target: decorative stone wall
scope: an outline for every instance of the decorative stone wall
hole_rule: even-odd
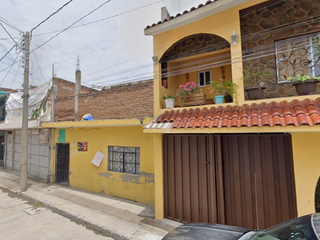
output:
[[[160,60],[160,63],[166,62],[172,60],[186,57],[195,55],[209,52],[223,49],[230,48],[230,43],[224,39],[216,35],[210,34],[197,34],[186,37],[182,39],[177,42],[166,51]]]
[[[265,92],[267,98],[273,98],[291,96],[297,95],[292,84],[277,84],[276,67],[275,50],[274,41],[320,31],[320,23],[319,19],[320,3],[318,0],[272,0],[240,11],[240,17],[243,55],[244,64],[249,63],[249,69],[262,71],[267,70],[272,74],[264,80],[266,88]],[[320,93],[320,86],[318,86],[317,93]]]

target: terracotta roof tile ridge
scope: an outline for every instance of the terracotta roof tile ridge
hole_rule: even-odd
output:
[[[174,112],[174,110],[171,110],[165,117],[163,120],[163,122],[169,122],[170,119]]]
[[[164,119],[169,112],[170,111],[165,111],[164,113],[160,115],[156,121],[158,123],[164,122],[163,121]]]
[[[205,123],[205,118],[208,112],[208,108],[207,107],[203,107],[205,108],[201,109],[200,113],[198,114],[198,118],[196,122],[196,124],[194,124],[194,128],[203,128],[203,127]]]
[[[195,128],[195,124],[197,123],[198,116],[200,112],[200,108],[197,108],[194,110],[193,111],[190,118],[189,119],[188,123],[186,127],[189,128]]]

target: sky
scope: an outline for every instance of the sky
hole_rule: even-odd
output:
[[[166,6],[170,14],[174,16],[178,13],[205,2],[204,0],[98,0],[91,1],[85,0],[73,0],[50,18],[45,20],[50,15],[55,12],[70,0],[5,0],[1,1],[0,18],[0,40],[0,65],[0,87],[16,89],[22,89],[23,79],[23,55],[19,47],[15,47],[6,57],[5,55],[16,43],[21,43],[22,34],[35,28],[32,32],[30,62],[30,73],[29,84],[37,86],[51,81],[53,71],[55,76],[70,81],[75,81],[75,73],[77,60],[79,56],[82,79],[82,85],[97,88],[128,82],[145,80],[153,78],[152,47],[152,36],[144,36],[145,27],[161,20],[161,7]],[[42,22],[41,26],[35,27]]]

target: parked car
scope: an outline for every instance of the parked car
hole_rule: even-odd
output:
[[[182,225],[176,228],[165,236],[162,240],[181,240],[179,239],[188,240],[193,239],[202,240],[206,239],[233,240],[304,240],[320,240],[320,213],[316,213],[293,219],[267,229],[261,231],[231,226],[216,224],[197,223]]]

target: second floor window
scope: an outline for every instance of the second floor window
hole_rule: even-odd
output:
[[[296,75],[306,75],[315,76],[319,77],[320,73],[320,32],[316,33],[300,36],[288,38],[289,39],[279,40],[275,42],[277,79],[278,83],[282,83],[287,82],[287,78],[292,77]]]
[[[198,72],[198,86],[209,86],[211,81],[211,71],[209,70],[205,71]]]

